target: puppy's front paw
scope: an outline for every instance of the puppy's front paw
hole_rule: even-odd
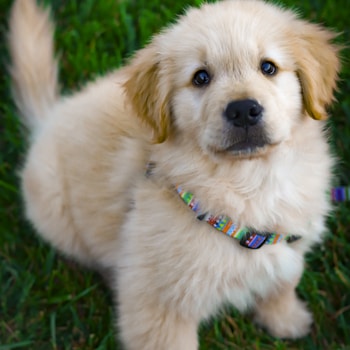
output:
[[[279,338],[289,338],[291,339],[300,338],[307,335],[310,331],[313,320],[311,313],[306,309],[306,304],[298,300],[295,295],[293,299],[289,298],[285,300],[276,300],[275,304],[270,300],[265,304],[258,306],[256,310],[255,321],[266,329],[273,336]]]

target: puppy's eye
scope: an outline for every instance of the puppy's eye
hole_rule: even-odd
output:
[[[265,75],[272,76],[276,74],[277,72],[277,68],[275,64],[270,61],[262,61],[261,66],[261,70]]]
[[[200,70],[195,73],[192,81],[195,86],[200,87],[208,85],[210,82],[211,78],[209,74],[206,70]]]

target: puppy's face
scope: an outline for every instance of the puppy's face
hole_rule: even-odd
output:
[[[173,52],[170,64],[173,68],[173,85],[172,108],[175,128],[183,135],[188,134],[189,139],[195,139],[206,153],[223,156],[247,156],[256,155],[266,152],[270,146],[275,145],[289,138],[302,113],[302,102],[301,87],[297,76],[295,63],[291,58],[278,29],[264,26],[255,21],[265,22],[259,18],[252,19],[250,13],[243,12],[230,19],[229,24],[222,21],[227,15],[224,7],[221,14],[205,13],[211,20],[204,20],[202,24],[203,28],[190,32],[184,37],[189,41],[185,56]],[[197,23],[195,18],[191,23]]]
[[[158,141],[163,141],[170,135],[195,143],[204,152],[214,157],[250,157],[265,154],[273,147],[290,139],[304,118],[326,119],[325,107],[331,102],[339,65],[336,54],[337,49],[328,42],[334,35],[316,26],[297,19],[293,14],[259,1],[245,1],[235,0],[208,5],[192,10],[175,25],[155,38],[148,47],[140,51],[129,69],[130,78],[126,84],[126,91],[139,116],[151,126]]]

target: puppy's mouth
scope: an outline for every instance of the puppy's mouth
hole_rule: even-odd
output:
[[[228,103],[222,113],[223,121],[220,140],[217,144],[219,153],[226,155],[242,157],[246,156],[249,157],[262,155],[271,143],[267,134],[266,125],[264,115],[264,107],[255,99],[249,98],[245,99],[233,100]]]
[[[261,153],[270,143],[266,138],[262,138],[250,137],[247,136],[245,139],[236,141],[224,149],[224,152],[228,152],[234,155],[253,155],[259,153]]]
[[[269,146],[272,146],[273,144],[267,136],[263,130],[263,128],[259,128],[254,130],[243,130],[245,129],[230,131],[224,136],[222,144],[220,148],[215,150],[215,153],[219,153],[223,155],[228,155],[238,157],[249,157],[258,156],[264,153],[268,150]]]

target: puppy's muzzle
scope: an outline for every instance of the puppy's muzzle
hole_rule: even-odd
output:
[[[264,108],[254,99],[244,99],[242,100],[236,100],[229,102],[224,111],[224,117],[226,126],[226,130],[224,140],[225,145],[225,150],[231,153],[241,155],[255,153],[269,143],[263,121]]]
[[[234,126],[239,127],[247,128],[255,125],[261,120],[262,116],[263,108],[257,101],[249,99],[239,100],[230,102],[227,106],[225,112],[225,116],[228,121],[232,122]]]

